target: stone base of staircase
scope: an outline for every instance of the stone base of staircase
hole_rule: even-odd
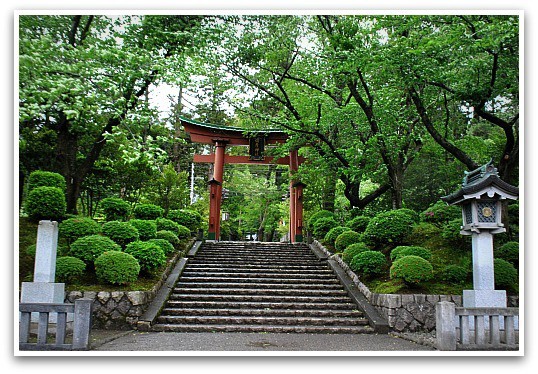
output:
[[[141,330],[181,332],[251,332],[306,333],[356,333],[389,332],[380,315],[364,315],[364,300],[358,300],[350,285],[338,270],[325,259],[317,257],[306,244],[246,242],[207,242],[197,246],[178,267],[173,280],[169,281],[139,324]]]

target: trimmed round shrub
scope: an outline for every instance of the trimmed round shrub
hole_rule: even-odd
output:
[[[164,212],[164,209],[157,205],[151,204],[140,204],[135,207],[133,211],[134,218],[145,220],[154,220],[163,216]]]
[[[159,230],[161,231],[157,231],[156,236],[157,239],[165,239],[175,247],[179,245],[180,241],[177,235],[170,231],[166,230]]]
[[[83,275],[86,269],[86,265],[83,261],[78,258],[70,256],[64,256],[62,257],[58,257],[56,261],[56,269],[55,276],[56,282],[65,283],[70,283],[79,277]]]
[[[99,235],[92,235],[77,239],[70,245],[70,255],[78,258],[88,264],[93,263],[96,258],[106,251],[120,251],[121,247],[110,238]]]
[[[414,223],[416,223],[420,222],[420,214],[417,212],[411,209],[407,208],[403,208],[396,210],[403,213],[404,213],[410,216]]]
[[[460,284],[464,283],[467,279],[468,273],[467,269],[461,266],[455,265],[447,265],[443,270],[441,274],[441,279],[444,281],[449,283]]]
[[[103,224],[102,231],[103,235],[104,235],[120,245],[123,249],[126,245],[139,239],[139,234],[137,229],[128,222],[116,221],[110,221]]]
[[[66,190],[66,183],[65,179],[61,174],[53,172],[36,170],[31,173],[28,178],[28,191],[31,191],[36,188],[41,187],[52,187],[59,188],[62,192]]]
[[[383,246],[389,244],[404,244],[405,239],[415,223],[409,214],[406,213],[399,210],[394,210],[381,213],[371,219],[363,235],[363,239],[366,244],[374,246]]]
[[[68,243],[71,243],[77,239],[86,236],[95,235],[101,233],[101,226],[97,222],[90,218],[86,217],[75,217],[62,221],[59,225],[59,236],[66,239]]]
[[[448,222],[459,218],[461,221],[461,208],[452,205],[448,205],[442,201],[438,201],[433,204],[420,215],[422,221],[430,223],[440,227]]]
[[[312,233],[315,238],[323,239],[330,230],[335,227],[339,225],[338,224],[333,218],[329,217],[323,217],[321,218],[320,218],[314,222],[313,227]]]
[[[350,267],[353,271],[359,275],[363,275],[367,277],[378,275],[383,273],[387,265],[387,261],[385,257],[381,252],[368,250],[369,251],[364,251],[354,256],[350,263]]]
[[[157,226],[154,220],[132,219],[127,222],[137,229],[139,236],[139,240],[145,241],[156,238]]]
[[[509,262],[517,269],[519,266],[519,242],[507,242],[500,247],[494,250],[494,254],[495,258],[499,258]]]
[[[312,215],[308,220],[307,223],[307,227],[309,230],[313,230],[314,223],[319,219],[322,218],[333,218],[334,220],[335,216],[334,213],[326,210],[320,210]]]
[[[346,225],[348,227],[354,231],[361,233],[365,230],[370,220],[370,217],[364,216],[360,215],[362,216],[359,216],[355,217],[347,222]]]
[[[342,255],[342,257],[343,261],[349,265],[354,257],[358,254],[367,251],[371,250],[370,249],[365,243],[359,242],[360,243],[355,243],[348,246],[344,251]]]
[[[177,235],[178,239],[185,239],[191,237],[191,230],[190,230],[186,227],[182,225],[178,225]]]
[[[518,285],[518,273],[516,269],[512,264],[505,260],[496,258],[494,260],[494,279],[495,287],[499,289],[506,289],[504,290],[516,289]]]
[[[402,257],[411,255],[418,256],[424,259],[429,261],[431,259],[432,255],[431,251],[425,248],[418,246],[398,246],[391,251],[390,256],[391,261],[395,261]]]
[[[40,220],[59,220],[65,216],[66,208],[66,201],[64,192],[60,188],[43,186],[41,187],[37,187],[30,191],[26,199],[25,206],[25,210],[31,220],[36,222]]]
[[[95,270],[98,281],[102,283],[108,283],[116,285],[124,285],[136,281],[140,271],[140,266],[136,258],[129,254],[119,251],[107,251],[100,255],[95,261]]]
[[[128,217],[130,210],[130,205],[125,201],[119,198],[114,198],[112,197],[101,200],[101,208],[104,212],[106,221],[126,221]]]
[[[179,224],[169,219],[165,218],[157,218],[155,221],[157,227],[157,231],[165,230],[173,232],[177,235],[179,232]]]
[[[337,226],[332,228],[327,232],[327,233],[324,238],[324,242],[334,246],[334,243],[337,237],[344,232],[349,231],[353,231],[348,227],[341,226]]]
[[[402,279],[407,285],[417,285],[423,282],[425,282],[433,278],[433,268],[430,262],[418,256],[406,256],[399,259],[393,263],[390,269],[390,279]]]
[[[191,232],[195,232],[201,227],[202,221],[202,217],[197,211],[186,209],[182,209],[180,210],[172,210],[168,212],[167,218],[179,224],[188,228]]]
[[[174,252],[175,250],[174,246],[168,241],[164,239],[150,239],[148,242],[154,243],[158,245],[163,251],[165,254],[166,255],[167,255]]]
[[[124,252],[130,254],[137,259],[140,266],[140,270],[143,272],[150,273],[166,263],[166,256],[164,252],[158,244],[150,242],[140,241],[136,241],[128,244],[125,248]]]
[[[354,231],[348,231],[341,234],[336,238],[335,243],[335,247],[338,252],[344,252],[347,247],[353,244],[358,243],[362,241],[362,235]]]

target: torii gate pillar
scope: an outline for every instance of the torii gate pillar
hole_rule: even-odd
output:
[[[290,185],[290,240],[293,242],[303,242],[303,189],[306,185],[299,181],[294,180],[293,173],[297,172],[299,164],[298,157],[298,150],[291,150],[289,158],[289,164],[291,176]]]
[[[213,179],[209,182],[210,186],[210,212],[208,234],[208,240],[219,240],[220,236],[220,221],[222,197],[222,189],[224,165],[226,142],[221,140],[222,141],[215,141],[215,149]]]

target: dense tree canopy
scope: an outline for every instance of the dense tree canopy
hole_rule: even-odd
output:
[[[367,16],[359,15],[173,16],[46,16],[24,15],[19,18],[19,137],[21,178],[38,169],[60,172],[66,179],[68,212],[93,215],[101,198],[117,195],[135,204],[142,201],[158,204],[169,210],[189,206],[188,187],[191,155],[203,147],[188,144],[178,121],[180,114],[211,123],[254,128],[280,128],[290,134],[288,143],[271,152],[282,155],[295,146],[308,160],[298,172],[307,186],[305,206],[308,211],[325,209],[341,211],[345,217],[360,211],[409,207],[420,211],[457,187],[464,172],[493,159],[503,179],[517,186],[519,155],[519,16],[487,15]],[[229,209],[242,217],[242,224],[260,233],[276,230],[274,222],[283,216],[281,183],[286,187],[286,173],[269,167],[256,178],[248,177],[248,168],[230,169],[230,190],[243,190],[228,200]],[[163,82],[176,88],[177,95],[164,116],[158,113],[150,98]],[[198,197],[203,202],[208,169],[197,165],[194,180]],[[248,210],[238,211],[245,204],[252,207]]]

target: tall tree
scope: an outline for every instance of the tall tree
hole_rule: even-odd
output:
[[[107,135],[117,130],[139,106],[149,87],[157,82],[171,66],[175,65],[186,49],[192,46],[194,30],[200,24],[201,16],[148,16],[144,17],[68,16],[21,16],[19,20],[19,86],[20,128],[31,127],[36,131],[51,130],[56,134],[54,168],[66,177],[68,213],[77,213],[77,201],[84,181],[99,158],[107,140]]]

